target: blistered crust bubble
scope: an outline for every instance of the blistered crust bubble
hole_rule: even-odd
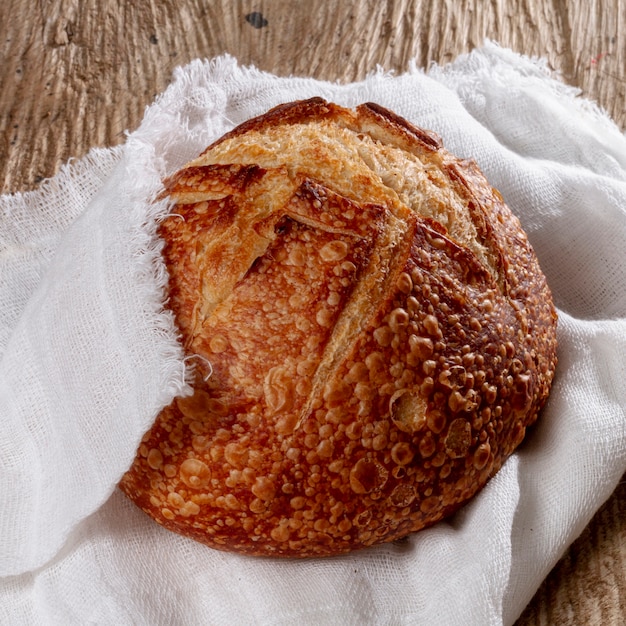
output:
[[[300,557],[331,555],[397,539],[450,515],[484,486],[523,439],[547,399],[556,364],[556,315],[548,287],[522,227],[473,163],[457,160],[443,149],[440,139],[377,105],[365,104],[353,111],[316,99],[283,105],[234,129],[164,183],[174,208],[160,228],[170,280],[169,299],[188,355],[196,355],[194,395],[178,398],[159,414],[120,485],[124,492],[161,525],[216,548],[250,554]]]

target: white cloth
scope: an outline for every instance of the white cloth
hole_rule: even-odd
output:
[[[512,624],[549,571],[615,487],[626,468],[626,262],[626,139],[605,114],[549,73],[543,64],[489,43],[449,65],[395,76],[379,70],[360,83],[340,85],[303,78],[281,78],[240,66],[230,57],[195,62],[176,71],[172,84],[146,112],[142,126],[118,149],[93,151],[33,192],[0,199],[0,624],[267,625]],[[160,528],[114,488],[156,412],[177,393],[186,393],[185,367],[172,319],[163,306],[164,273],[154,228],[165,207],[150,203],[162,176],[183,164],[230,127],[276,104],[315,95],[349,106],[372,100],[441,135],[448,150],[476,160],[524,224],[553,290],[560,315],[558,372],[548,406],[525,442],[487,487],[457,515],[398,544],[384,545],[345,556],[315,560],[275,560],[220,553]]]

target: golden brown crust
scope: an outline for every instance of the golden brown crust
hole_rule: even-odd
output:
[[[438,138],[377,105],[365,104],[352,111],[318,99],[283,105],[234,129],[164,184],[176,207],[161,227],[170,279],[170,299],[189,355],[198,355],[194,394],[165,408],[144,438],[133,465],[121,482],[122,490],[161,525],[217,548],[259,555],[324,556],[396,539],[440,520],[458,508],[487,482],[521,441],[547,399],[556,363],[556,315],[548,286],[520,224],[474,164],[457,160],[444,150]]]

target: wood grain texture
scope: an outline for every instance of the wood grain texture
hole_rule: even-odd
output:
[[[626,33],[626,0],[589,0],[583,3],[560,0],[363,0],[328,2],[323,0],[138,0],[130,3],[119,0],[1,0],[0,11],[0,193],[34,189],[42,179],[51,176],[70,158],[83,156],[91,147],[117,145],[139,124],[146,106],[168,85],[174,68],[194,58],[229,53],[243,62],[280,75],[296,74],[331,80],[350,81],[362,78],[377,65],[402,72],[413,58],[420,67],[445,63],[483,43],[486,37],[523,54],[543,57],[565,82],[580,88],[584,96],[595,100],[611,114],[622,131],[626,126]],[[552,572],[518,622],[518,626],[566,624],[617,624],[626,612],[626,487],[622,485]],[[248,17],[253,11],[261,14],[266,22]]]
[[[1,192],[29,189],[56,172],[61,163],[84,154],[91,146],[110,146],[124,141],[125,131],[135,129],[147,104],[168,85],[173,68],[197,57],[211,57],[227,51],[243,62],[281,75],[296,74],[346,82],[364,77],[376,64],[402,71],[413,58],[424,68],[433,62],[444,63],[482,43],[487,36],[523,54],[545,57],[551,67],[560,72],[566,82],[581,87],[584,95],[598,100],[624,129],[626,116],[623,104],[626,91],[626,72],[622,64],[626,51],[624,0],[592,0],[586,3],[568,3],[564,0],[417,0],[341,2],[314,0],[298,3],[275,0],[209,1],[205,0],[121,2],[117,0],[3,0],[0,10],[0,167]],[[244,17],[254,11],[262,14],[268,24],[258,29]]]

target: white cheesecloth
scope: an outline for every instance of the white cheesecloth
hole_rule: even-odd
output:
[[[94,150],[31,193],[0,196],[0,624],[205,625],[511,625],[555,563],[615,488],[626,468],[626,138],[603,112],[549,72],[544,64],[488,43],[451,64],[395,75],[379,70],[361,82],[343,85],[302,78],[282,78],[241,66],[228,56],[179,67],[169,88],[147,109],[141,126],[119,148]],[[163,530],[115,489],[158,410],[186,389],[186,366],[171,316],[164,307],[165,274],[154,224],[167,208],[151,202],[164,176],[184,164],[232,126],[279,103],[318,95],[348,107],[373,100],[441,136],[446,148],[459,157],[473,157],[525,227],[550,284],[559,312],[559,365],[551,397],[535,429],[487,487],[454,517],[399,543],[326,559],[278,560],[226,554]]]

